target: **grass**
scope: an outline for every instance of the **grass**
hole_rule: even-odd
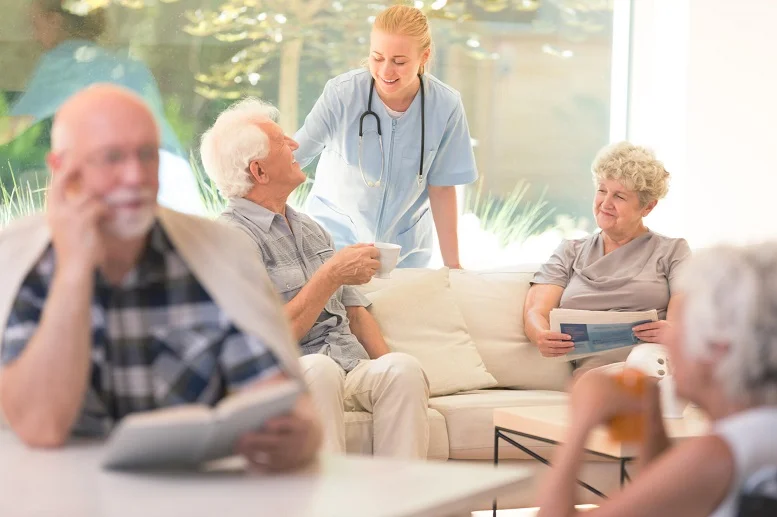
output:
[[[539,232],[554,212],[555,208],[550,208],[545,200],[545,189],[536,201],[527,201],[527,195],[530,189],[530,184],[524,181],[519,181],[510,194],[505,198],[491,194],[484,195],[482,191],[482,182],[475,188],[466,189],[464,213],[473,213],[480,221],[481,229],[496,236],[501,246],[523,242],[529,237]]]
[[[10,179],[11,183],[10,188],[4,183],[0,182],[0,229],[11,223],[15,219],[34,214],[44,209],[45,205],[47,185],[42,187],[37,183],[34,188],[28,181],[21,185],[17,180],[12,168],[10,170]]]
[[[503,247],[512,244],[525,242],[526,238],[539,232],[554,212],[544,199],[545,192],[535,201],[527,201],[527,195],[531,186],[522,180],[507,197],[501,197],[490,194],[483,195],[481,183],[476,189],[467,189],[465,196],[465,213],[472,213],[480,220],[481,229],[496,236]],[[20,183],[11,169],[9,186],[0,183],[0,229],[15,219],[38,212],[44,208],[47,185],[32,185],[28,182]],[[191,155],[190,162],[207,216],[215,218],[225,209],[226,201],[205,173],[197,160]],[[308,180],[295,190],[289,198],[289,204],[296,209],[302,209],[312,187],[312,181]]]

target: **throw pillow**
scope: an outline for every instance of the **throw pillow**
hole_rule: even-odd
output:
[[[450,289],[448,269],[444,268],[403,281],[399,281],[383,289],[367,294],[372,303],[369,310],[375,318],[391,351],[408,353],[419,360],[428,377],[432,396],[448,395],[463,391],[487,388],[496,385],[496,380],[487,370],[468,332],[466,324]]]

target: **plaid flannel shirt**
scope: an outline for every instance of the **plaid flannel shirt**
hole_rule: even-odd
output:
[[[149,243],[136,266],[119,286],[110,286],[98,271],[91,306],[92,326],[91,377],[82,412],[73,430],[74,434],[104,434],[120,419],[129,413],[188,403],[215,404],[229,392],[281,371],[279,363],[269,349],[257,339],[238,330],[195,278],[168,238],[158,222],[150,232]],[[53,248],[49,247],[37,264],[26,277],[18,293],[3,335],[2,363],[7,366],[19,357],[37,329],[53,278],[56,257]]]

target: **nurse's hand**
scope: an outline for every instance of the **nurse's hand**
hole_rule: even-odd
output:
[[[380,267],[379,256],[379,250],[370,244],[357,244],[346,247],[336,253],[332,258],[327,261],[325,265],[331,278],[339,285],[361,285],[370,281]]]

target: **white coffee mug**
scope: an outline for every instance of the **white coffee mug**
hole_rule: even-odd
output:
[[[399,256],[401,250],[401,246],[396,244],[378,242],[373,245],[379,252],[379,257],[380,267],[374,278],[386,279],[390,279],[390,273],[395,269]]]

